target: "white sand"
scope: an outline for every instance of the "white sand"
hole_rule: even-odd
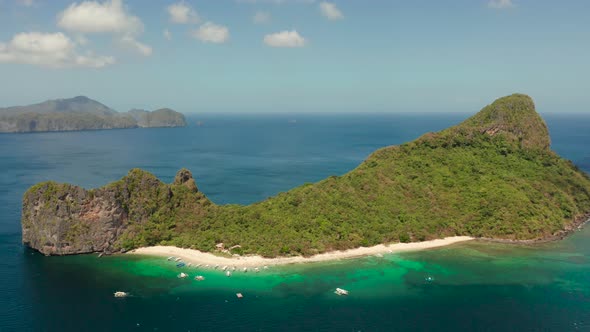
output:
[[[289,257],[266,258],[258,256],[225,257],[203,252],[196,250],[179,248],[171,246],[156,246],[139,248],[129,252],[135,254],[167,257],[172,256],[177,257],[188,263],[215,266],[260,267],[264,266],[303,263],[318,262],[351,258],[388,253],[393,253],[428,249],[445,246],[456,243],[466,241],[473,240],[473,237],[463,236],[456,236],[442,239],[421,242],[407,243],[398,243],[387,245],[379,245],[371,247],[363,247],[342,251],[335,251],[316,255],[309,257],[296,256]]]

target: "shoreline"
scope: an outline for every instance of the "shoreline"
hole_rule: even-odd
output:
[[[282,265],[334,261],[388,253],[395,253],[424,250],[446,246],[461,242],[475,240],[475,238],[467,236],[455,236],[441,239],[420,242],[402,243],[397,243],[386,245],[382,244],[371,247],[363,247],[341,251],[335,251],[319,254],[309,257],[298,256],[288,257],[265,258],[257,255],[248,256],[230,257],[218,256],[214,254],[193,249],[187,249],[170,246],[157,246],[137,248],[128,252],[128,254],[167,257],[173,256],[181,259],[187,263],[207,265],[250,267],[259,267],[273,265]]]

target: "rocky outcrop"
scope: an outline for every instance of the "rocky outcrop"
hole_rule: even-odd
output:
[[[183,114],[167,108],[162,108],[151,112],[143,110],[137,110],[137,109],[129,111],[128,114],[136,120],[138,126],[143,128],[166,127],[183,127],[187,125],[186,120]]]
[[[128,220],[128,213],[116,198],[116,193],[112,190],[101,189],[94,191],[89,191],[76,186],[51,182],[46,182],[31,188],[25,195],[23,200],[22,223],[23,243],[47,255],[56,255],[97,252],[108,252],[113,250],[113,243],[126,227]]]
[[[77,186],[52,182],[46,182],[33,186],[24,194],[22,213],[22,240],[24,244],[47,255],[60,255],[99,252],[107,253],[126,249],[120,240],[122,236],[145,224],[156,211],[165,206],[172,200],[173,194],[172,186],[163,183],[149,173],[135,168],[127,176],[116,182],[95,190],[86,190]],[[196,185],[189,171],[182,170],[177,175],[178,183],[196,191]]]

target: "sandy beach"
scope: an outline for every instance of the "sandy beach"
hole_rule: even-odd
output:
[[[398,243],[386,245],[379,245],[371,247],[363,247],[342,251],[335,251],[316,255],[309,257],[296,256],[292,257],[288,257],[266,258],[254,255],[250,256],[228,257],[218,256],[213,254],[191,249],[186,249],[169,246],[156,246],[139,248],[128,252],[134,254],[167,257],[172,256],[180,258],[185,262],[193,264],[246,267],[256,267],[291,264],[318,262],[353,258],[372,255],[422,250],[440,247],[450,245],[456,243],[475,239],[467,236],[456,236],[422,242],[406,243]]]

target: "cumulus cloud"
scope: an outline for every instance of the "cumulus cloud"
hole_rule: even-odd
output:
[[[108,56],[98,56],[91,53],[83,54],[79,54],[76,49],[76,45],[71,39],[61,32],[55,33],[30,32],[17,34],[7,43],[0,43],[0,63],[16,63],[36,65],[44,67],[51,67],[55,68],[64,67],[90,67],[99,68],[115,63],[115,58]]]
[[[253,17],[253,22],[257,24],[262,24],[270,22],[271,16],[269,12],[259,11],[255,13],[255,14]]]
[[[224,26],[215,24],[211,22],[207,22],[202,25],[196,30],[192,32],[193,36],[203,42],[216,43],[222,43],[226,42],[229,38],[229,29]]]
[[[488,7],[490,8],[499,9],[503,9],[510,8],[514,7],[512,0],[490,0],[488,3]]]
[[[196,11],[188,4],[183,1],[176,3],[171,5],[167,7],[167,13],[168,11],[170,21],[174,23],[181,24],[195,23],[199,23],[200,19]]]
[[[151,55],[153,51],[151,47],[138,41],[132,37],[130,36],[123,36],[119,39],[119,43],[125,48],[139,52],[142,56],[147,56]]]
[[[168,29],[164,29],[163,33],[164,37],[168,40],[171,40],[172,38],[171,32]]]
[[[58,15],[58,26],[66,30],[82,34],[87,33],[109,33],[114,35],[116,40],[122,45],[129,46],[138,52],[143,55],[150,55],[152,48],[136,40],[137,36],[141,34],[144,28],[141,20],[136,16],[129,14],[126,8],[121,0],[108,0],[104,2],[88,1],[72,4]]]
[[[295,30],[290,31],[282,31],[277,33],[266,35],[264,38],[264,43],[272,47],[302,47],[306,44],[306,40]]]
[[[341,11],[337,8],[335,4],[327,2],[322,2],[318,5],[320,6],[320,10],[323,16],[324,16],[330,20],[336,20],[341,19],[344,17]]]

